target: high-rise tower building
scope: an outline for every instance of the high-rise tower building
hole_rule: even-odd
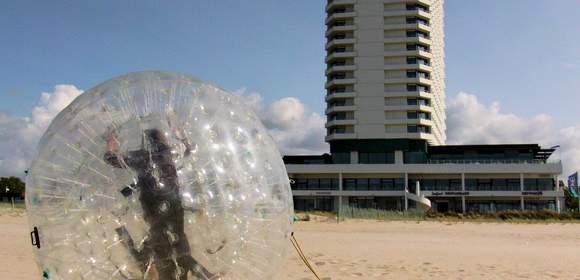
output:
[[[331,151],[336,152],[336,146],[356,146],[362,143],[392,142],[414,140],[424,140],[433,145],[445,144],[445,74],[444,63],[443,0],[329,0],[326,7],[327,43],[326,69],[327,133],[326,140],[331,144]]]
[[[326,72],[327,132],[326,140],[330,145],[330,154],[291,156],[284,157],[292,188],[295,209],[305,211],[316,210],[341,212],[345,207],[358,208],[373,208],[398,211],[430,209],[439,212],[489,212],[511,210],[536,210],[549,209],[560,211],[564,204],[564,194],[557,182],[562,170],[562,163],[550,158],[556,147],[545,149],[536,144],[469,145],[445,145],[445,88],[443,10],[443,0],[328,0],[326,8],[327,68]]]

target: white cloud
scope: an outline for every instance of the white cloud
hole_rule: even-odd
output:
[[[53,92],[42,92],[39,103],[33,108],[29,117],[13,117],[0,112],[0,176],[22,176],[30,161],[36,148],[38,141],[54,117],[72,101],[76,97],[83,92],[72,85],[56,85]]]
[[[303,103],[297,97],[286,97],[275,101],[265,106],[262,103],[262,99],[260,95],[254,92],[248,92],[244,89],[236,91],[252,109],[254,109],[277,143],[281,153],[285,155],[302,154],[320,154],[328,152],[328,145],[324,142],[325,132],[324,124],[325,120],[320,114],[313,112]]]
[[[561,145],[560,151],[552,157],[558,157],[560,153],[564,169],[564,175],[568,175],[575,170],[580,170],[580,125],[561,129],[556,128],[552,116],[541,114],[528,118],[512,114],[501,112],[499,103],[495,102],[489,105],[480,103],[476,96],[462,92],[452,99],[448,100],[447,115],[447,130],[448,144],[489,144],[512,143],[538,143],[546,147]]]
[[[560,145],[565,175],[580,169],[580,125],[559,129],[555,127],[552,116],[541,114],[529,118],[502,112],[499,103],[482,104],[475,95],[460,93],[448,101],[447,114],[447,128],[448,144],[487,144],[510,143],[538,143],[546,147]],[[282,154],[319,154],[328,152],[328,145],[324,142],[325,130],[325,120],[323,116],[311,110],[296,97],[286,97],[265,105],[260,94],[241,89],[236,92],[257,113],[277,143]],[[33,108],[29,117],[13,117],[0,112],[0,176],[14,175],[21,176],[27,167],[39,139],[52,119],[76,97],[83,92],[72,85],[57,85],[52,92],[42,93],[38,105]]]
[[[260,94],[255,92],[247,92],[247,88],[242,88],[232,92],[237,95],[238,95],[243,99],[244,103],[257,113],[262,111],[262,98]]]
[[[54,117],[83,91],[72,85],[56,85],[53,92],[42,92],[38,105],[34,107],[29,117],[13,117],[0,112],[0,176],[22,176],[32,157],[40,138]],[[324,141],[325,132],[324,127],[324,118],[320,115],[311,111],[298,99],[294,97],[283,98],[265,106],[260,94],[240,89],[234,93],[241,96],[248,105],[257,113],[276,141],[282,154],[320,154],[328,151],[328,147]]]

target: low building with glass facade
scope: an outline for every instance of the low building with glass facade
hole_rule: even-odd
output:
[[[432,209],[439,212],[492,212],[506,210],[533,210],[550,209],[559,211],[563,205],[563,192],[556,183],[562,168],[560,161],[551,161],[550,157],[554,149],[543,149],[538,145],[486,145],[430,146],[427,142],[419,140],[390,141],[371,141],[330,146],[335,152],[318,156],[288,156],[284,157],[292,188],[296,210],[310,210],[337,211],[343,206],[403,211],[414,208],[414,202],[409,196],[420,193],[430,200]]]

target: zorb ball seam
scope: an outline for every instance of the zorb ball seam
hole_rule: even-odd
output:
[[[27,178],[26,201],[33,244],[41,279],[274,279],[285,258],[293,213],[292,197],[285,167],[274,142],[256,116],[239,98],[215,86],[184,75],[161,72],[138,72],[112,79],[80,95],[54,119],[41,139]]]

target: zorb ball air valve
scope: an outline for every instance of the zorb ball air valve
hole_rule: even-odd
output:
[[[42,138],[27,177],[26,200],[33,244],[39,269],[39,279],[253,279],[276,279],[278,270],[285,260],[293,213],[290,187],[285,168],[274,142],[256,116],[239,98],[215,86],[184,75],[159,72],[141,72],[122,76],[106,82],[80,95],[55,118]]]

